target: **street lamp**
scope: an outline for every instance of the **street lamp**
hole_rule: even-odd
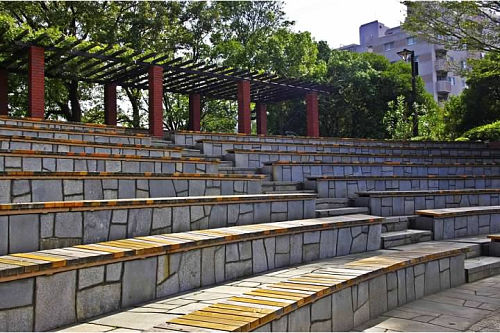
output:
[[[397,53],[406,63],[409,59],[411,64],[412,86],[411,97],[410,110],[413,115],[413,135],[414,137],[418,136],[418,114],[417,110],[414,105],[416,98],[416,77],[418,74],[418,70],[417,65],[415,61],[415,54],[413,50],[409,50],[405,48],[401,51],[397,52]]]

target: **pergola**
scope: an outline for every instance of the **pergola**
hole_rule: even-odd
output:
[[[162,97],[164,91],[189,95],[189,130],[200,131],[201,96],[217,99],[238,100],[238,133],[251,134],[251,119],[250,102],[256,102],[257,134],[267,134],[267,119],[266,104],[297,98],[305,98],[307,119],[307,136],[319,136],[318,111],[318,93],[329,94],[332,88],[322,85],[309,83],[294,79],[281,78],[272,74],[254,72],[177,58],[150,52],[145,54],[125,48],[121,48],[78,40],[70,40],[63,36],[54,41],[46,35],[30,38],[25,37],[30,33],[26,30],[7,42],[2,38],[0,42],[0,55],[4,56],[4,61],[0,62],[0,115],[8,115],[8,73],[28,74],[28,110],[30,118],[44,118],[44,88],[45,77],[67,79],[104,85],[105,122],[109,125],[117,125],[116,86],[144,89],[149,90],[149,130],[151,135],[159,137],[163,136],[163,124]]]

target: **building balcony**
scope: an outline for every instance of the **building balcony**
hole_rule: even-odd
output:
[[[435,63],[435,71],[442,72],[449,72],[449,65],[446,59],[437,59]]]
[[[445,80],[440,80],[436,82],[437,90],[438,94],[443,94],[452,92],[451,91],[451,84],[449,81]]]

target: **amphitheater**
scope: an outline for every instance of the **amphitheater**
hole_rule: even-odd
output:
[[[85,331],[92,332],[179,331],[423,331],[500,330],[500,152],[498,143],[464,142],[397,141],[319,137],[318,94],[328,93],[327,87],[228,69],[215,69],[179,60],[152,59],[150,63],[130,62],[97,53],[47,47],[46,51],[34,43],[44,38],[43,34],[30,44],[18,42],[8,44],[13,55],[29,52],[28,57],[10,58],[29,74],[28,118],[9,117],[6,70],[0,71],[0,331]],[[62,53],[93,71],[83,79],[105,85],[105,125],[44,120],[44,68],[54,76]],[[307,136],[267,136],[265,103],[305,97]],[[120,84],[149,90],[149,131],[117,126],[116,81]],[[200,132],[200,96],[238,100],[238,134]],[[190,131],[163,132],[162,91],[190,94]],[[256,102],[257,135],[251,135],[250,101]]]

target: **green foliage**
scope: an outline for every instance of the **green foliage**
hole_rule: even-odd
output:
[[[407,140],[412,136],[412,128],[413,116],[408,114],[408,112],[404,96],[398,96],[396,101],[388,101],[388,110],[385,114],[383,118],[383,124],[385,125],[387,133],[389,134],[392,139]]]
[[[467,131],[460,137],[455,140],[459,141],[477,141],[475,140],[484,141],[500,141],[500,120],[493,123],[477,127]]]

